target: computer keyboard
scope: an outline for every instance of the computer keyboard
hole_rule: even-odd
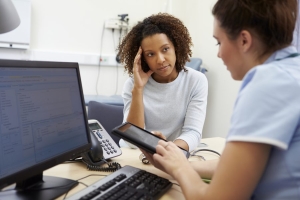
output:
[[[103,200],[126,200],[128,199],[133,200],[137,199],[142,200],[152,200],[157,199],[163,195],[173,185],[170,181],[164,178],[158,176],[152,173],[127,165],[102,179],[94,183],[90,186],[80,191],[71,197],[67,198],[69,200]]]

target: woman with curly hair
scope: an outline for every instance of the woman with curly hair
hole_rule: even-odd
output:
[[[208,84],[204,74],[191,68],[187,69],[184,65],[192,54],[191,49],[192,43],[191,38],[187,29],[180,20],[169,14],[160,13],[146,18],[131,29],[131,30],[123,39],[118,48],[119,52],[120,61],[125,64],[125,70],[131,76],[125,83],[122,94],[124,102],[124,121],[130,122],[138,126],[146,129],[161,137],[172,141],[179,146],[189,151],[195,149],[198,145],[202,136],[202,130],[205,119],[206,112]]]

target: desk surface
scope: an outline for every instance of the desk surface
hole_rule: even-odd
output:
[[[90,171],[86,169],[86,165],[82,163],[64,163],[49,169],[44,172],[44,175],[55,176],[77,180],[87,176],[89,177],[83,179],[78,182],[80,182],[89,185],[93,183],[110,174],[112,172],[106,172]],[[157,169],[151,165],[145,165],[139,160],[140,150],[136,149],[125,148],[121,148],[122,152],[122,155],[112,159],[113,162],[117,162],[121,164],[121,166],[130,165],[134,167],[140,168],[147,171],[168,179],[172,182],[176,182],[172,177],[165,173]],[[225,144],[225,138],[216,137],[210,138],[202,139],[202,143],[204,143],[208,146],[204,147],[199,148],[211,149],[216,151],[220,153],[222,152]],[[172,188],[160,199],[184,199],[184,197],[179,186],[173,184]],[[198,155],[202,155],[206,160],[217,159],[219,155],[206,151],[200,151],[202,152]],[[68,193],[67,197],[68,197],[87,187],[80,183]],[[195,157],[188,159],[192,162],[199,159]],[[63,199],[64,195],[58,198],[59,199]],[[90,175],[97,175],[95,176],[89,176]],[[98,175],[104,175],[103,177]]]

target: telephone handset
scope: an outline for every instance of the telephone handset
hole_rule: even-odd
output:
[[[121,150],[115,142],[98,121],[94,119],[91,119],[87,121],[90,129],[91,141],[92,146],[90,151],[86,153],[81,154],[82,158],[82,161],[87,165],[88,169],[92,170],[101,171],[114,171],[122,167],[118,163],[112,162],[114,163],[108,163],[107,159],[108,160],[111,158],[118,156],[122,154]],[[107,166],[109,167],[100,167],[105,164],[109,165]]]

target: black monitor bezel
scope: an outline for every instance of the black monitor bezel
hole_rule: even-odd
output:
[[[65,62],[43,61],[35,61],[13,60],[0,60],[0,68],[5,67],[13,67],[20,68],[24,67],[37,68],[75,68],[78,75],[78,85],[80,92],[82,108],[84,117],[88,143],[77,148],[64,153],[57,156],[44,161],[35,165],[22,170],[4,177],[0,178],[0,189],[23,180],[42,173],[46,170],[64,162],[77,157],[81,155],[81,153],[90,151],[91,146],[91,138],[90,138],[88,122],[83,94],[82,84],[80,76],[80,72],[78,63],[72,62]]]

